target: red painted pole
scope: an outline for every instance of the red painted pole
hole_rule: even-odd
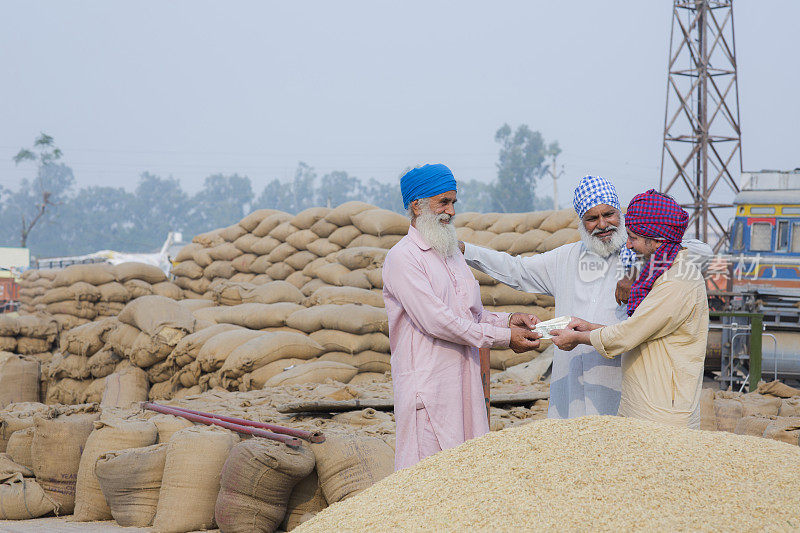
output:
[[[223,427],[239,433],[246,434],[278,441],[288,445],[297,447],[301,445],[301,440],[295,437],[274,433],[258,428],[236,424],[204,416],[183,411],[167,406],[145,402],[143,408],[162,413],[181,417],[194,422]]]
[[[173,406],[169,406],[169,408],[206,417],[220,420],[244,426],[256,427],[277,433],[293,436],[315,443],[323,442],[325,439],[323,434],[317,430],[313,432],[260,422],[210,413],[192,410],[181,407]]]

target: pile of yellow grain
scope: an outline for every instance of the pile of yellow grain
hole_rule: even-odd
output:
[[[434,456],[409,469],[391,475],[360,494],[326,509],[296,530],[306,532],[412,530],[456,531],[479,530],[772,530],[800,530],[800,448],[788,444],[722,432],[695,431],[617,417],[594,416],[564,421],[545,420],[490,434]]]

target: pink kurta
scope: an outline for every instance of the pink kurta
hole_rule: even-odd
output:
[[[408,234],[388,252],[383,268],[383,295],[388,316],[396,427],[395,470],[409,467],[439,449],[448,449],[489,431],[481,379],[478,347],[509,347],[508,313],[491,313],[483,309],[478,284],[460,253],[445,259],[425,242],[420,233],[412,226]],[[417,409],[424,409],[430,424],[429,428],[418,427],[418,420],[425,420],[425,416],[418,416]],[[438,446],[431,446],[430,429],[434,432]]]

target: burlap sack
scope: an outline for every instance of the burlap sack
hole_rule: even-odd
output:
[[[524,233],[531,230],[539,228],[541,225],[553,212],[552,210],[546,210],[544,211],[536,211],[525,214],[520,223],[516,226],[515,230],[519,233]]]
[[[208,249],[207,251],[210,257],[215,261],[226,262],[230,262],[244,253],[241,250],[237,248],[231,243],[225,243]]]
[[[366,351],[354,355],[343,352],[329,352],[319,357],[319,361],[333,361],[350,365],[358,369],[359,373],[364,372],[376,372],[381,373],[391,371],[390,355],[386,353],[380,353],[372,351]]]
[[[257,228],[262,221],[268,217],[277,214],[286,214],[276,209],[260,209],[251,213],[242,219],[238,224],[247,232],[251,232]]]
[[[17,353],[24,355],[31,355],[46,352],[51,349],[52,344],[49,340],[27,337],[17,337],[17,347],[16,349]]]
[[[115,322],[111,320],[106,319],[89,323],[70,330],[62,334],[60,342],[60,346],[61,350],[77,355],[86,356],[92,356],[105,345],[103,339],[105,334],[110,328],[114,326]]]
[[[313,224],[310,228],[316,235],[322,238],[326,238],[334,231],[339,227],[329,221],[328,222],[327,217],[319,220]]]
[[[367,275],[368,270],[364,269],[357,270],[351,271],[349,273],[344,275],[340,278],[342,286],[346,286],[355,287],[368,290],[372,288],[372,285]]]
[[[314,232],[309,229],[304,229],[293,233],[287,237],[286,242],[298,250],[307,250],[307,245],[319,238]]]
[[[101,378],[89,382],[89,384],[83,392],[80,399],[81,403],[100,403],[105,390],[106,378]]]
[[[78,282],[69,286],[53,288],[45,293],[41,298],[41,302],[46,304],[69,300],[95,302],[101,298],[101,293],[98,288],[90,284],[83,282]]]
[[[86,441],[94,428],[93,424],[101,415],[96,412],[59,415],[57,409],[44,416],[38,415],[34,417],[34,436],[32,444],[32,452],[33,470],[37,481],[46,494],[58,505],[60,514],[72,514],[75,504],[77,476],[81,457]]]
[[[96,286],[115,281],[115,276],[113,268],[110,264],[104,263],[96,263],[94,264],[81,264],[71,265],[58,272],[53,281],[53,287],[63,287],[71,285],[78,282],[85,282],[90,284]]]
[[[557,231],[543,240],[536,251],[540,253],[550,251],[569,243],[578,242],[580,239],[580,235],[577,230],[570,228],[565,228]]]
[[[777,416],[784,417],[800,417],[800,398],[786,398],[782,400],[781,405]]]
[[[312,279],[301,272],[300,271],[296,271],[285,279],[286,282],[291,284],[298,288],[298,290],[301,288]]]
[[[276,375],[266,381],[265,387],[275,387],[285,385],[293,385],[309,383],[325,383],[328,379],[343,383],[347,383],[358,373],[358,369],[350,365],[343,363],[331,361],[313,361],[295,366]]]
[[[177,369],[173,362],[166,360],[155,364],[149,367],[146,372],[148,380],[151,384],[160,383],[170,379],[175,373]]]
[[[281,526],[286,531],[291,531],[300,524],[328,506],[319,483],[316,469],[296,485],[290,496],[287,506],[287,510]]]
[[[233,244],[236,248],[240,250],[246,254],[254,254],[252,247],[255,243],[259,241],[260,239],[254,235],[247,233],[238,238]]]
[[[231,265],[237,273],[251,273],[250,267],[254,261],[257,257],[256,255],[247,253],[249,254],[244,254],[231,261]]]
[[[188,260],[179,263],[172,268],[172,274],[175,276],[180,276],[195,279],[202,277],[203,273],[203,267],[202,267],[192,260]]]
[[[37,402],[25,402],[23,403],[16,403],[8,405],[5,409],[0,411],[0,452],[5,452],[8,441],[13,433],[33,426],[34,422],[34,415],[49,410],[48,406]]]
[[[737,422],[742,418],[743,408],[743,404],[739,398],[716,398],[714,401],[715,414],[717,423],[717,429],[720,431],[734,432]]]
[[[573,208],[566,208],[552,212],[538,227],[542,230],[553,233],[564,228],[567,228],[574,224],[577,220],[577,216]]]
[[[392,415],[370,408],[363,409],[363,410],[340,413],[333,416],[332,420],[341,423],[361,427],[377,425],[384,423],[390,424],[393,423]]]
[[[373,292],[376,288],[379,290],[375,293],[382,298],[381,289],[383,288],[382,269],[377,269],[371,270],[369,269],[365,271],[366,276],[373,288]],[[380,308],[384,305],[379,305]]]
[[[16,320],[17,335],[24,337],[44,339],[51,342],[55,340],[59,331],[58,324],[53,318],[46,315],[28,315],[24,316],[19,316]]]
[[[222,228],[217,228],[219,229],[212,230],[208,232],[197,235],[192,240],[193,243],[198,243],[204,247],[208,247],[215,246],[225,241],[220,235]]]
[[[150,446],[108,452],[98,457],[95,467],[95,473],[106,501],[114,520],[122,527],[147,527],[151,525],[155,516],[166,458],[167,444],[155,444]]]
[[[116,365],[123,359],[118,355],[112,349],[108,348],[97,352],[87,360],[87,366],[92,377],[97,378],[103,378],[114,372]]]
[[[139,298],[127,304],[118,317],[120,322],[135,327],[152,338],[156,338],[160,341],[173,346],[184,336],[193,332],[195,323],[194,317],[190,312],[173,300],[162,296],[152,295]]]
[[[307,360],[319,356],[323,351],[323,347],[307,336],[303,334],[287,332],[270,332],[252,339],[240,345],[230,352],[221,368],[222,377],[236,378],[260,368],[279,359],[291,358]]]
[[[742,406],[742,417],[746,417],[754,415],[777,416],[781,405],[781,399],[776,397],[764,396],[757,393],[750,393],[741,396]]]
[[[362,234],[359,229],[352,225],[346,225],[336,230],[330,235],[328,237],[328,241],[345,249],[351,242]]]
[[[148,419],[156,426],[158,433],[157,443],[164,444],[168,442],[177,431],[195,426],[192,422],[181,417],[160,413]]]
[[[762,437],[767,426],[774,421],[775,417],[758,414],[749,415],[739,419],[735,426],[734,433],[742,435],[747,435],[751,436]]]
[[[318,288],[310,297],[305,299],[302,303],[308,307],[332,304],[338,305],[349,304],[361,304],[378,308],[384,308],[384,302],[381,294],[368,290],[352,287],[338,287],[331,286]]]
[[[108,347],[118,354],[123,355],[128,355],[131,351],[133,345],[141,332],[136,328],[127,324],[116,322],[105,335],[105,339]]]
[[[291,219],[291,223],[300,230],[305,230],[310,228],[315,223],[321,219],[325,218],[332,210],[327,207],[312,207],[304,210]]]
[[[348,247],[376,247],[389,249],[399,242],[403,237],[403,235],[384,235],[380,237],[368,234],[362,234],[351,241]]]
[[[382,333],[371,333],[360,335],[334,330],[319,330],[308,335],[322,346],[326,352],[334,351],[345,352],[353,354],[369,350],[384,353],[389,353],[389,341],[388,337]]]
[[[548,232],[537,229],[533,229],[522,234],[518,234],[506,251],[512,255],[535,252],[545,239],[551,235]]]
[[[258,256],[268,256],[275,248],[281,244],[281,241],[269,236],[265,236],[260,238],[250,246],[253,253]]]
[[[364,211],[374,209],[373,205],[360,201],[354,201],[356,200],[346,202],[336,207],[325,216],[325,220],[340,227],[352,224],[352,217]]]
[[[351,216],[352,224],[364,233],[376,236],[391,235],[403,235],[407,234],[410,223],[408,217],[394,212],[383,209],[370,209]]]
[[[215,504],[215,520],[222,531],[247,533],[255,531],[275,531],[284,518],[291,492],[300,480],[308,476],[315,466],[314,455],[306,445],[296,449],[274,441],[263,439],[252,439],[239,443],[232,448],[221,472],[220,490]]]
[[[323,329],[339,330],[361,335],[362,334],[378,332],[388,333],[388,318],[384,309],[360,304],[345,304],[341,305],[327,304],[298,310],[289,316],[286,322],[287,326],[309,333]]]
[[[13,402],[37,402],[39,398],[40,365],[38,361],[10,354],[0,357],[0,409]]]
[[[200,349],[197,356],[197,360],[204,372],[214,372],[220,369],[231,352],[239,346],[252,339],[266,334],[262,332],[245,329],[238,329],[217,334],[206,341]]]
[[[179,339],[183,336],[184,332],[170,328],[165,328],[161,330],[161,334],[169,332],[172,337],[168,342],[161,341],[159,336],[154,338],[143,332],[139,333],[131,346],[126,348],[126,353],[133,364],[141,368],[148,368],[153,365],[166,359]]]
[[[175,300],[179,300],[183,298],[182,290],[174,283],[166,281],[152,285],[152,290],[154,295],[162,296],[168,298]]]
[[[246,391],[262,389],[269,379],[294,366],[306,363],[308,360],[295,358],[282,358],[269,363],[241,376],[239,390],[243,392]]]
[[[59,302],[51,303],[46,305],[46,311],[52,315],[61,314],[71,315],[80,318],[91,320],[97,316],[97,311],[93,303],[82,301],[61,301]]]
[[[700,416],[700,430],[717,431],[717,426],[714,404],[714,391],[710,389],[702,389],[699,406]]]
[[[343,286],[342,277],[350,273],[349,269],[339,263],[328,263],[327,265],[323,265],[316,269],[316,273],[317,277],[330,285]]]
[[[316,290],[322,287],[331,286],[320,279],[313,279],[304,285],[300,290],[303,295],[307,297],[311,295]]]
[[[34,428],[28,427],[14,432],[8,440],[6,451],[9,458],[16,463],[24,466],[29,469],[33,467],[31,452]]]
[[[234,224],[221,230],[220,230],[219,234],[223,239],[229,243],[231,243],[246,233],[248,232],[238,224]]]
[[[166,360],[174,362],[177,367],[182,367],[195,361],[203,344],[214,336],[224,332],[241,329],[240,327],[232,324],[216,324],[200,330],[187,336],[180,340]]]
[[[187,428],[176,433],[169,442],[156,515],[153,524],[154,531],[161,533],[177,533],[212,528],[214,524],[214,509],[220,486],[220,473],[231,449],[239,440],[239,436],[216,426]]]
[[[146,401],[148,398],[148,393],[149,389],[146,372],[140,368],[134,367],[128,367],[118,372],[114,372],[105,378],[106,381],[100,405],[104,408],[127,408],[138,402]]]
[[[94,422],[94,429],[88,438],[80,461],[76,484],[76,497],[73,521],[84,521],[108,520],[113,518],[105,497],[101,489],[99,481],[95,473],[95,465],[99,457],[108,452],[133,448],[139,448],[155,444],[157,439],[157,430],[155,425],[149,421],[112,419],[105,419]]]
[[[177,255],[175,256],[174,261],[179,263],[187,261],[192,259],[194,253],[198,250],[203,249],[203,245],[196,243],[189,243],[178,251]]]
[[[30,468],[15,462],[5,453],[0,453],[0,478],[1,478],[18,473],[25,477],[31,478],[35,476]]]
[[[284,262],[296,271],[302,271],[310,263],[318,257],[311,252],[306,250],[302,250],[293,254],[285,259]]]
[[[381,268],[385,259],[387,253],[387,249],[372,247],[350,247],[337,253],[335,260],[340,263],[350,270],[373,268]]]
[[[263,329],[269,327],[278,327],[286,325],[287,318],[294,313],[306,309],[299,304],[287,302],[279,302],[270,304],[248,303],[222,308],[216,316],[217,323],[228,323],[254,330]]]
[[[392,473],[394,469],[394,450],[382,440],[377,438],[352,435],[335,435],[327,434],[324,442],[311,445],[316,461],[316,468],[319,479],[319,483],[326,500],[331,504],[348,498],[364,490]]]
[[[0,336],[13,337],[19,334],[19,323],[17,318],[13,317],[8,314],[0,314]]]
[[[230,279],[236,272],[230,261],[214,261],[204,269],[203,277],[211,281],[219,278],[226,279]]]
[[[281,212],[269,216],[263,219],[251,232],[254,235],[260,238],[267,236],[282,223],[290,221],[293,217],[286,213]]]
[[[788,398],[798,396],[800,396],[800,390],[789,386],[779,381],[775,381],[767,383],[759,383],[757,390],[759,394],[776,396],[782,398]]]
[[[30,478],[24,478],[19,472],[0,476],[0,503],[0,520],[23,520],[41,517],[58,510],[58,504],[47,495],[36,481]]]
[[[779,441],[796,446],[800,443],[800,418],[796,417],[782,418],[784,417],[777,417],[764,429],[763,437]]]
[[[312,253],[320,257],[325,257],[338,251],[341,250],[341,246],[331,242],[326,238],[321,238],[312,242],[307,245],[307,250]]]
[[[48,376],[52,379],[58,379],[69,378],[81,380],[89,378],[90,374],[87,357],[70,354],[55,353],[49,366]]]
[[[267,256],[270,262],[275,263],[281,262],[292,255],[298,251],[295,247],[288,243],[284,242],[278,246],[273,249]]]
[[[488,306],[523,305],[535,305],[537,302],[537,295],[516,290],[504,284],[499,284],[492,286],[480,285],[481,298],[483,305]]]
[[[294,269],[285,263],[283,262],[279,262],[273,264],[267,269],[265,273],[273,279],[276,280],[284,280],[294,272]]]

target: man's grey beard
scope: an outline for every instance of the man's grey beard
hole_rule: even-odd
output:
[[[578,227],[582,242],[592,252],[606,259],[613,254],[618,253],[627,241],[627,233],[625,229],[624,221],[621,218],[619,226],[610,225],[604,230],[597,228],[590,234],[586,229],[583,223],[579,223]],[[598,234],[610,229],[614,231],[609,241],[605,242],[594,235]]]
[[[422,199],[418,204],[421,211],[420,215],[416,217],[415,226],[427,243],[437,252],[444,257],[449,257],[459,253],[458,240],[455,228],[452,223],[451,217],[444,213],[436,215],[431,209],[427,199]]]

